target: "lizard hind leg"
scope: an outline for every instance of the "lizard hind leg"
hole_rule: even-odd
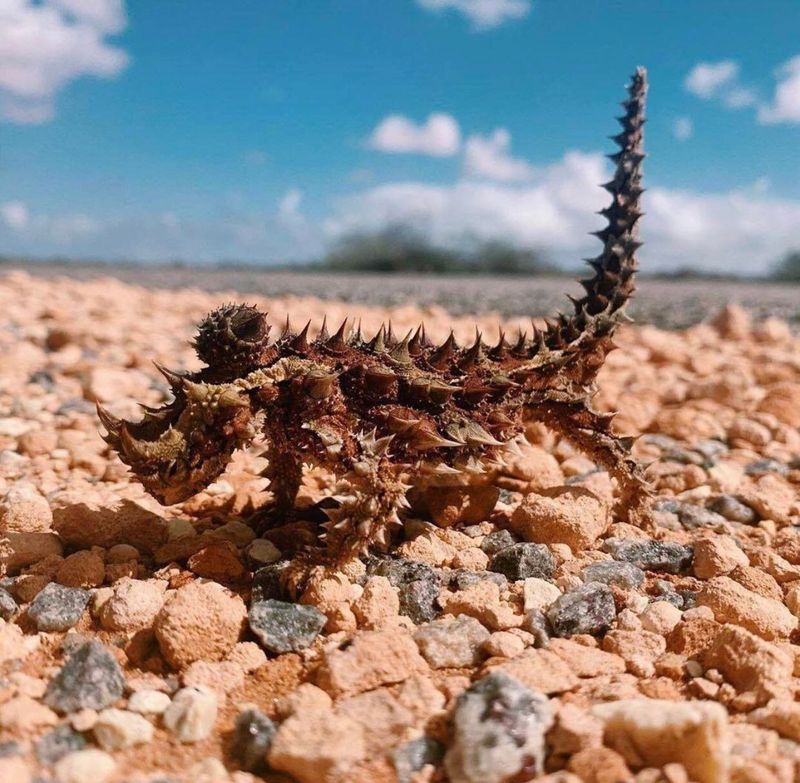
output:
[[[592,409],[590,399],[585,396],[571,396],[550,393],[544,399],[538,400],[530,409],[530,418],[539,420],[559,435],[572,443],[603,468],[616,480],[619,492],[615,510],[621,520],[649,530],[654,527],[651,505],[652,493],[640,467],[630,454],[631,439],[618,436],[612,433],[610,427],[613,415],[602,414]]]
[[[328,559],[340,565],[374,549],[385,551],[390,544],[393,532],[401,525],[400,513],[409,506],[406,496],[409,486],[402,481],[402,466],[393,464],[387,453],[392,436],[379,439],[373,433],[359,436],[359,454],[353,461],[349,471],[342,477],[341,493],[336,496],[340,506],[327,512],[329,520],[325,525],[325,540]]]

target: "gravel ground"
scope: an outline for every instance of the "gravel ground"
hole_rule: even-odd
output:
[[[95,266],[70,264],[28,264],[23,267],[30,273],[47,276],[67,276],[81,281],[109,274],[126,282],[153,288],[180,288],[195,287],[207,291],[231,290],[271,297],[308,296],[382,307],[416,304],[422,307],[437,305],[455,314],[495,312],[509,318],[517,316],[545,316],[565,307],[565,294],[581,295],[582,289],[568,277],[516,278],[433,277],[397,275],[275,272],[261,269],[185,268],[149,266]],[[637,322],[653,324],[662,328],[684,328],[703,320],[729,303],[739,303],[760,319],[772,315],[796,324],[800,321],[800,285],[726,281],[671,281],[646,279],[641,281],[637,294],[630,308],[630,314]]]
[[[299,597],[288,593],[279,575],[296,554],[298,536],[276,527],[259,536],[245,523],[269,498],[258,447],[237,453],[225,475],[182,505],[163,507],[145,492],[100,437],[95,401],[128,420],[142,415],[138,403],[159,406],[169,393],[151,360],[176,368],[198,366],[187,340],[201,315],[235,293],[148,289],[107,278],[88,282],[16,274],[0,275],[0,783],[602,783],[794,783],[800,775],[800,338],[776,317],[757,322],[734,306],[683,332],[638,325],[624,328],[599,377],[598,410],[619,410],[614,425],[622,435],[638,436],[634,451],[653,489],[653,514],[646,528],[623,521],[620,494],[610,477],[568,443],[534,423],[491,474],[492,486],[475,481],[468,506],[430,506],[427,520],[407,519],[385,557],[365,557],[312,579]],[[289,308],[315,321],[355,313],[371,331],[388,315],[407,328],[424,315],[435,340],[496,319],[452,316],[440,308],[372,308],[314,300],[252,297],[279,324]],[[340,489],[333,476],[311,470],[300,495],[309,504]]]

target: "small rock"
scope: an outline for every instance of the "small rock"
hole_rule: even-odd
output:
[[[393,750],[392,759],[397,777],[398,783],[413,783],[415,773],[423,769],[427,764],[436,765],[441,761],[444,755],[444,747],[439,741],[427,736],[423,736],[400,745]]]
[[[164,724],[177,738],[180,742],[187,743],[199,742],[209,736],[216,721],[218,700],[216,695],[213,691],[203,688],[187,687],[178,691],[163,716]]]
[[[675,574],[679,573],[691,565],[693,552],[690,546],[669,542],[646,539],[626,539],[613,537],[606,539],[603,543],[604,550],[610,553],[615,560],[624,561],[632,563],[643,570],[658,571]]]
[[[177,669],[184,668],[197,660],[218,661],[226,657],[241,636],[246,619],[246,612],[242,599],[214,582],[189,582],[170,595],[155,619],[153,627],[161,652],[169,664]]]
[[[608,507],[595,495],[586,489],[576,486],[563,486],[541,490],[537,493],[529,494],[515,510],[511,518],[511,529],[525,540],[543,544],[565,544],[576,552],[589,548],[606,529],[609,523]]]
[[[601,561],[593,563],[583,569],[581,576],[584,582],[598,582],[628,590],[636,589],[641,586],[645,578],[644,571],[632,563],[614,560],[612,561]]]
[[[100,623],[104,629],[115,631],[132,631],[151,627],[164,602],[164,591],[155,582],[132,579],[126,577],[117,581],[112,588],[112,594],[103,604],[99,614]]]
[[[561,596],[561,592],[557,586],[547,580],[531,577],[524,580],[523,593],[524,608],[525,612],[546,610],[551,604]]]
[[[111,705],[122,696],[124,685],[124,677],[116,659],[104,645],[96,641],[89,641],[81,645],[69,658],[61,670],[49,684],[44,699],[47,705],[62,713],[70,713],[85,708],[100,710]]]
[[[278,728],[269,717],[258,709],[252,708],[243,711],[238,714],[235,721],[232,753],[239,763],[242,769],[251,772],[263,771],[267,755]]]
[[[531,634],[534,638],[534,647],[538,649],[547,647],[550,641],[551,635],[551,631],[546,617],[542,611],[536,610],[526,611],[521,628]]]
[[[82,735],[76,731],[68,724],[62,724],[41,737],[35,744],[35,753],[38,760],[41,764],[51,766],[70,753],[82,750],[86,747],[86,741]]]
[[[112,708],[101,711],[93,728],[94,737],[101,748],[108,751],[123,750],[141,744],[149,743],[153,739],[154,727],[149,721],[140,715],[128,711]]]
[[[327,621],[327,616],[314,607],[289,603],[270,599],[251,604],[248,616],[250,628],[265,649],[273,653],[297,652],[308,647],[320,633]]]
[[[701,528],[713,528],[725,524],[725,518],[721,515],[705,507],[687,503],[680,503],[677,512],[679,520],[682,526],[689,530]]]
[[[168,708],[171,702],[169,695],[161,691],[146,689],[142,689],[137,691],[131,695],[128,701],[128,710],[139,714],[152,715],[160,715]]]
[[[682,614],[681,610],[668,601],[655,601],[650,604],[640,616],[642,627],[645,631],[650,631],[665,636],[672,631],[675,626],[681,621]]]
[[[452,783],[503,783],[516,777],[532,776],[542,773],[545,755],[545,734],[553,722],[552,712],[546,697],[540,693],[534,692],[512,677],[500,671],[494,671],[473,685],[459,696],[453,716],[453,741],[444,758],[444,766]]]
[[[481,544],[481,548],[483,552],[490,556],[495,554],[505,548],[509,547],[517,542],[513,535],[508,530],[502,529],[493,532],[485,536]]]
[[[363,727],[353,719],[336,715],[330,707],[302,711],[290,716],[281,724],[272,742],[268,755],[268,763],[273,769],[287,773],[299,783],[333,783],[347,780],[347,770],[366,757],[366,747]]]
[[[283,577],[283,573],[289,564],[287,560],[268,564],[254,573],[251,590],[251,604],[264,600],[272,599],[279,600],[286,600],[289,596]]]
[[[786,698],[789,692],[794,664],[793,656],[785,649],[764,640],[736,625],[725,625],[713,635],[702,656],[702,665],[707,669],[716,669],[740,692],[754,693],[760,705],[772,699]]]
[[[717,576],[726,575],[738,567],[749,567],[749,559],[733,537],[725,535],[717,535],[712,537],[698,539],[694,544],[694,552],[693,569],[696,576],[701,579],[709,579]]]
[[[221,582],[234,582],[239,580],[244,576],[246,569],[239,556],[239,552],[235,544],[223,539],[209,541],[207,545],[192,555],[187,562],[188,568],[194,573],[204,578]]]
[[[34,622],[38,630],[48,632],[65,631],[74,626],[80,619],[90,599],[91,595],[88,591],[78,588],[67,587],[51,582],[42,590],[36,596],[28,609],[28,615]]]
[[[478,665],[482,658],[481,647],[491,634],[477,619],[466,616],[460,616],[453,618],[445,618],[419,627],[413,636],[423,656],[433,668],[457,668]]]
[[[532,577],[549,580],[555,572],[555,562],[549,548],[543,544],[529,543],[518,543],[500,550],[492,558],[490,565],[490,570],[505,575],[511,582]]]
[[[282,554],[275,546],[272,542],[266,539],[256,539],[249,544],[246,550],[247,557],[254,566],[259,568],[276,562],[281,558]]]
[[[485,642],[482,649],[487,655],[505,658],[513,658],[522,653],[525,648],[525,642],[516,634],[509,631],[498,631],[493,633]]]
[[[561,637],[582,634],[598,635],[604,633],[614,621],[616,610],[612,592],[607,585],[597,582],[588,582],[560,596],[551,606],[546,614],[554,635]]]
[[[0,588],[0,619],[7,621],[11,620],[16,615],[19,610],[19,608],[16,602],[9,592],[2,588]]]
[[[451,572],[449,583],[450,587],[456,590],[464,590],[469,588],[482,581],[491,581],[497,585],[502,589],[508,587],[508,581],[506,577],[501,574],[489,571],[476,571],[459,569],[455,571]]]
[[[731,748],[728,730],[728,716],[724,706],[709,702],[696,702],[685,703],[662,700],[642,699],[638,700],[624,700],[595,706],[592,712],[604,722],[604,744],[617,750],[631,766],[638,768],[644,766],[661,767],[672,762],[682,763],[691,780],[701,783],[725,783],[729,778]]]
[[[396,624],[400,608],[399,594],[386,577],[376,576],[370,576],[366,580],[362,594],[352,606],[360,627],[370,629],[376,629]]]
[[[20,484],[9,489],[0,503],[0,533],[12,532],[17,533],[42,533],[50,529],[53,517],[49,502],[30,485]]]
[[[425,564],[403,559],[382,559],[369,569],[370,573],[388,578],[391,584],[398,588],[399,608],[400,614],[409,617],[416,625],[434,620],[441,612],[438,601],[441,580],[433,569]]]
[[[798,620],[782,603],[750,591],[727,576],[720,576],[709,580],[697,597],[699,606],[707,606],[712,610],[717,621],[723,623],[734,623],[768,640],[789,636],[797,628]]]
[[[754,510],[740,501],[734,495],[720,495],[712,499],[708,504],[708,508],[726,519],[730,521],[751,525],[756,523],[758,519]]]
[[[317,672],[318,685],[333,696],[337,696],[363,692],[384,685],[402,682],[416,672],[425,671],[428,667],[411,636],[394,630],[362,631],[344,648],[325,651],[321,665]]]
[[[71,753],[62,758],[55,766],[55,774],[59,783],[107,783],[112,777],[116,769],[116,763],[110,755],[103,751],[90,748]]]
[[[59,567],[55,578],[59,584],[69,587],[78,587],[87,588],[101,586],[105,578],[105,565],[103,560],[97,553],[87,550],[83,550],[73,553],[65,558]]]

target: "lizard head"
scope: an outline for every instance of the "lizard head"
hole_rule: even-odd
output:
[[[140,422],[129,422],[116,418],[98,405],[98,415],[107,432],[104,438],[118,453],[147,491],[166,506],[183,501],[205,488],[224,471],[234,451],[254,436],[254,416],[249,397],[245,389],[234,383],[213,384],[191,380],[185,376],[159,368],[172,385],[174,400],[159,408],[145,408],[145,415]]]

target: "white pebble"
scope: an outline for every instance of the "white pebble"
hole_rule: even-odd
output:
[[[164,724],[181,742],[190,743],[199,741],[205,738],[210,734],[217,717],[217,697],[213,692],[204,687],[187,687],[178,691],[164,714]]]
[[[152,741],[154,729],[152,724],[140,715],[119,709],[111,708],[100,712],[92,732],[99,745],[105,750],[121,750]]]
[[[136,713],[156,715],[161,714],[168,708],[171,702],[169,695],[163,692],[155,690],[144,689],[136,692],[129,697],[128,706],[129,711]]]
[[[68,754],[55,764],[55,775],[59,783],[106,783],[114,774],[116,765],[112,757],[103,751],[92,749],[87,749]]]

